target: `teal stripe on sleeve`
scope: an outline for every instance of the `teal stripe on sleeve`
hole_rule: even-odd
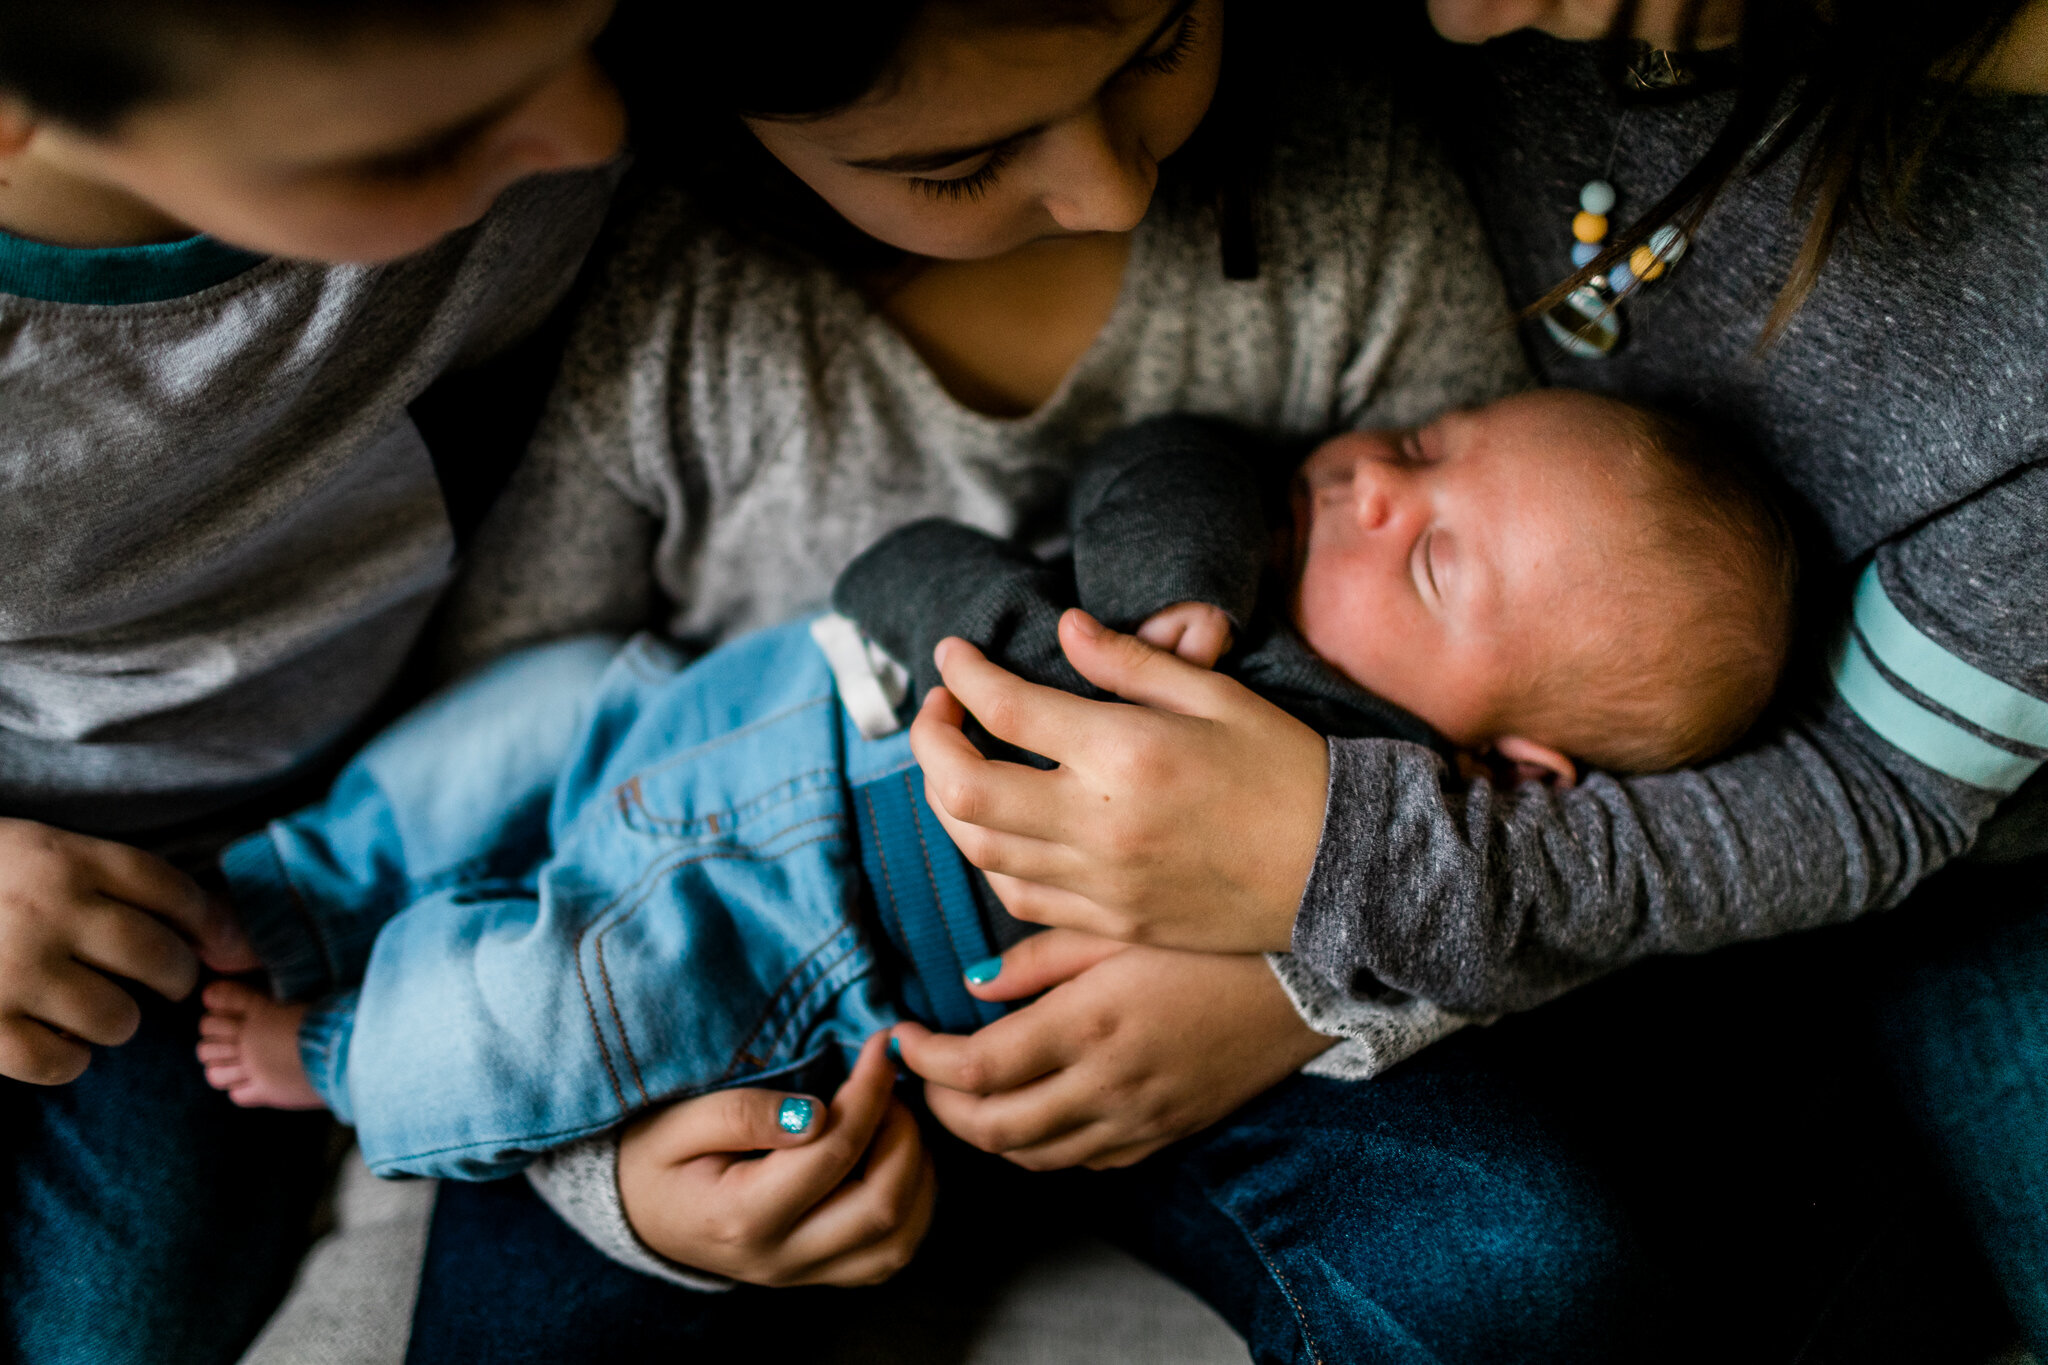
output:
[[[69,248],[42,243],[0,232],[0,294],[47,302],[113,306],[158,302],[190,296],[240,275],[266,259],[201,236],[161,244],[107,248]]]
[[[1969,664],[1936,643],[1904,616],[1886,594],[1874,563],[1866,569],[1855,592],[1854,621],[1871,653],[1887,670],[1926,697],[1991,734],[2037,748],[2048,748],[2048,704]]]
[[[1837,646],[1831,672],[1839,694],[1868,726],[1891,744],[1918,761],[1958,781],[2005,795],[2019,788],[2041,765],[2040,760],[2008,752],[1942,717],[1903,693],[1875,667],[1852,631],[1845,629]]]

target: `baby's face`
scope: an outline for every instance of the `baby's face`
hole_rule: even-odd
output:
[[[1627,430],[1607,401],[1579,393],[1540,391],[1441,416],[1419,430],[1350,432],[1323,443],[1304,464],[1295,492],[1296,554],[1300,566],[1293,611],[1295,625],[1312,649],[1359,684],[1410,711],[1457,744],[1481,749],[1514,729],[1509,711],[1519,683],[1544,663],[1545,649],[1598,608],[1590,599],[1603,575],[1629,572],[1621,533],[1643,515],[1632,491]]]

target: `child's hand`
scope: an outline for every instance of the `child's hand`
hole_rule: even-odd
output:
[[[1323,737],[1235,680],[1201,669],[1070,609],[1059,622],[1068,660],[1091,682],[1139,705],[1094,701],[1024,681],[958,638],[942,641],[937,652],[945,687],[932,689],[909,733],[931,806],[967,860],[984,870],[1009,909],[1020,918],[1130,941],[1215,953],[1289,949],[1295,914],[1314,862],[1328,790],[1328,747]],[[992,735],[1060,764],[1050,772],[987,759],[960,729],[969,710]]]
[[[871,1038],[830,1106],[764,1089],[726,1090],[673,1105],[632,1123],[621,1141],[618,1184],[628,1220],[647,1246],[671,1260],[695,1269],[765,1286],[876,1284],[906,1266],[930,1225],[936,1189],[933,1167],[912,1114],[890,1093],[895,1074],[882,1034]],[[808,1125],[790,1133],[782,1118],[800,1105],[811,1105]]]
[[[968,990],[984,1000],[1015,1000],[1044,991],[1044,997],[969,1036],[936,1035],[913,1023],[895,1029],[906,1066],[927,1080],[926,1099],[938,1120],[964,1141],[1032,1170],[1123,1167],[1211,1124],[1283,1079],[1334,1042],[1303,1024],[1263,957],[1197,954],[1130,946],[1071,931],[1051,930],[1024,940],[1004,955],[998,975]]]
[[[132,1037],[140,1021],[139,1005],[113,978],[137,982],[172,1000],[184,998],[195,986],[202,956],[230,971],[254,965],[227,911],[176,868],[141,850],[20,820],[0,820],[0,1075],[34,1084],[59,1085],[77,1078],[91,1061],[87,1044],[118,1045]]]
[[[1190,601],[1167,607],[1149,617],[1136,631],[1137,637],[1203,668],[1212,668],[1233,644],[1234,634],[1227,614],[1213,604]]]

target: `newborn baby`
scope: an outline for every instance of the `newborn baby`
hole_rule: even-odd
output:
[[[652,1105],[721,1086],[794,1083],[907,1015],[958,1032],[1001,1012],[963,990],[962,970],[1020,934],[930,814],[901,721],[934,678],[930,646],[958,634],[1029,677],[1090,692],[1059,654],[1053,628],[1071,603],[1238,678],[1322,732],[1430,742],[1453,761],[1498,763],[1505,775],[1571,782],[1579,760],[1633,772],[1694,761],[1737,739],[1764,706],[1787,648],[1793,562],[1782,520],[1718,452],[1679,424],[1615,401],[1551,390],[1443,416],[1419,431],[1346,433],[1320,445],[1289,484],[1284,464],[1225,427],[1167,418],[1111,436],[1081,466],[1072,503],[1073,556],[1051,562],[952,522],[920,522],[879,542],[841,577],[837,616],[743,636],[688,665],[660,641],[574,641],[515,654],[431,700],[363,751],[327,801],[229,849],[222,866],[253,943],[289,1005],[226,981],[208,988],[200,1054],[211,1081],[244,1105],[326,1105],[355,1125],[366,1161],[378,1173],[493,1178]]]

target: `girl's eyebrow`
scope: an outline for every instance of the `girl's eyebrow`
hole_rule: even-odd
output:
[[[915,174],[943,169],[1010,144],[1024,140],[1042,131],[1045,125],[1040,123],[970,146],[935,149],[852,160],[842,163],[851,168],[883,172]],[[1184,19],[1197,0],[1176,0],[1167,13],[1132,51],[1130,56],[1115,70],[1119,74],[1141,60],[1175,24]]]

